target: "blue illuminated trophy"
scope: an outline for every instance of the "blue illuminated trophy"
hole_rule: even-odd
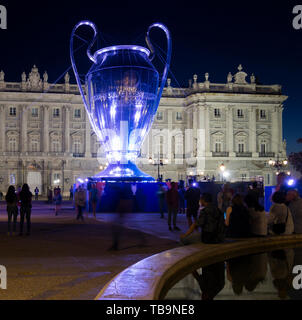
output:
[[[92,127],[105,150],[107,160],[109,164],[106,169],[93,178],[98,180],[117,181],[154,181],[154,178],[139,170],[134,162],[139,155],[141,146],[151,127],[157,110],[166,80],[171,58],[171,40],[169,30],[162,23],[154,23],[149,27],[146,37],[146,41],[150,50],[140,46],[132,45],[121,45],[108,47],[98,50],[92,56],[91,49],[97,37],[97,28],[91,21],[81,21],[73,28],[70,44],[70,56],[77,83]],[[82,87],[75,63],[73,43],[76,30],[83,25],[91,27],[94,31],[94,37],[87,50],[87,55],[93,63],[85,78],[86,96]],[[159,74],[151,62],[155,56],[155,52],[149,36],[150,30],[156,26],[165,32],[168,44],[166,64],[159,89]]]

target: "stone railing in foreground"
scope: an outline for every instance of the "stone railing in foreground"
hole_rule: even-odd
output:
[[[170,288],[185,276],[191,272],[201,267],[234,257],[266,251],[284,247],[302,245],[302,234],[298,235],[273,236],[258,238],[240,239],[219,244],[196,244],[187,246],[183,246],[156,254],[140,261],[121,272],[104,287],[95,299],[98,300],[154,300],[163,299]]]

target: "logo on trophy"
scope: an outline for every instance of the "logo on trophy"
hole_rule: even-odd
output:
[[[107,160],[109,164],[105,170],[93,177],[94,180],[113,181],[154,181],[154,178],[138,169],[134,161],[139,155],[142,144],[152,125],[166,81],[171,58],[171,39],[169,31],[166,26],[160,23],[155,23],[150,26],[147,32],[146,41],[149,49],[135,45],[119,45],[103,48],[92,54],[91,49],[97,38],[98,33],[95,24],[89,21],[81,21],[73,29],[70,42],[70,53],[72,65],[81,96],[91,125],[99,140],[103,144]],[[82,86],[75,62],[73,44],[76,30],[82,25],[91,27],[94,32],[94,37],[87,50],[87,54],[93,64],[85,77],[85,83],[86,95]],[[165,32],[167,39],[167,55],[165,67],[161,81],[159,77],[159,73],[151,63],[156,54],[150,39],[150,32],[151,28],[159,28]]]

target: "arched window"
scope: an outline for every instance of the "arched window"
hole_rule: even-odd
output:
[[[9,137],[8,148],[9,152],[16,152],[18,148],[17,139],[17,137]]]

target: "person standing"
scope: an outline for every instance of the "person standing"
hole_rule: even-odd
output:
[[[176,224],[177,216],[179,205],[179,196],[177,186],[178,185],[174,182],[172,182],[171,185],[171,189],[168,190],[166,194],[168,209],[168,222],[169,230],[172,231],[171,222],[172,218],[173,220],[173,226],[174,230],[180,231]]]
[[[69,200],[73,200],[73,186],[71,186],[69,191],[70,193]]]
[[[53,200],[55,204],[55,216],[57,216],[61,208],[62,201],[62,197],[59,189],[56,189],[54,195]]]
[[[16,230],[16,226],[18,213],[18,208],[17,204],[18,200],[15,190],[15,188],[14,186],[10,186],[6,194],[5,198],[7,206],[8,222],[8,235],[15,235]],[[13,233],[11,233],[11,223],[13,217]]]
[[[83,187],[80,185],[78,188],[77,192],[75,194],[75,204],[77,208],[78,212],[76,220],[77,218],[77,220],[81,219],[83,221],[84,221],[83,212],[84,209],[86,204],[86,193]]]
[[[37,201],[38,200],[39,190],[37,186],[34,191],[35,195],[35,200]]]
[[[227,183],[223,185],[222,190],[218,193],[217,197],[218,207],[223,213],[226,213],[227,208],[231,206],[231,201],[234,194],[234,192],[229,183]]]
[[[96,186],[96,184],[92,184],[90,191],[90,199],[92,207],[93,213],[94,218],[96,218],[96,210],[98,199],[98,190]]]
[[[197,216],[199,207],[200,195],[200,189],[195,187],[192,179],[190,179],[189,182],[189,188],[186,190],[185,195],[185,199],[187,202],[187,216],[188,226],[191,227],[192,223],[192,216],[196,224],[197,220]]]
[[[293,218],[294,228],[294,232],[298,234],[302,234],[302,199],[301,199],[297,190],[289,190],[287,193],[286,197],[286,201],[289,202],[289,206],[288,206],[291,212]]]
[[[48,203],[51,204],[53,200],[53,193],[51,188],[49,186],[48,193]]]
[[[20,231],[19,235],[22,236],[23,232],[24,218],[26,218],[27,226],[27,231],[26,235],[30,235],[31,227],[31,218],[32,198],[32,194],[30,191],[28,184],[24,184],[20,193],[21,208],[20,209]]]
[[[179,211],[181,214],[185,214],[185,189],[183,184],[181,185],[180,185],[178,190],[179,196]]]
[[[161,218],[164,218],[164,213],[165,201],[165,197],[166,189],[164,188],[164,184],[160,182],[158,186],[157,196],[158,196],[159,203],[159,207]]]

